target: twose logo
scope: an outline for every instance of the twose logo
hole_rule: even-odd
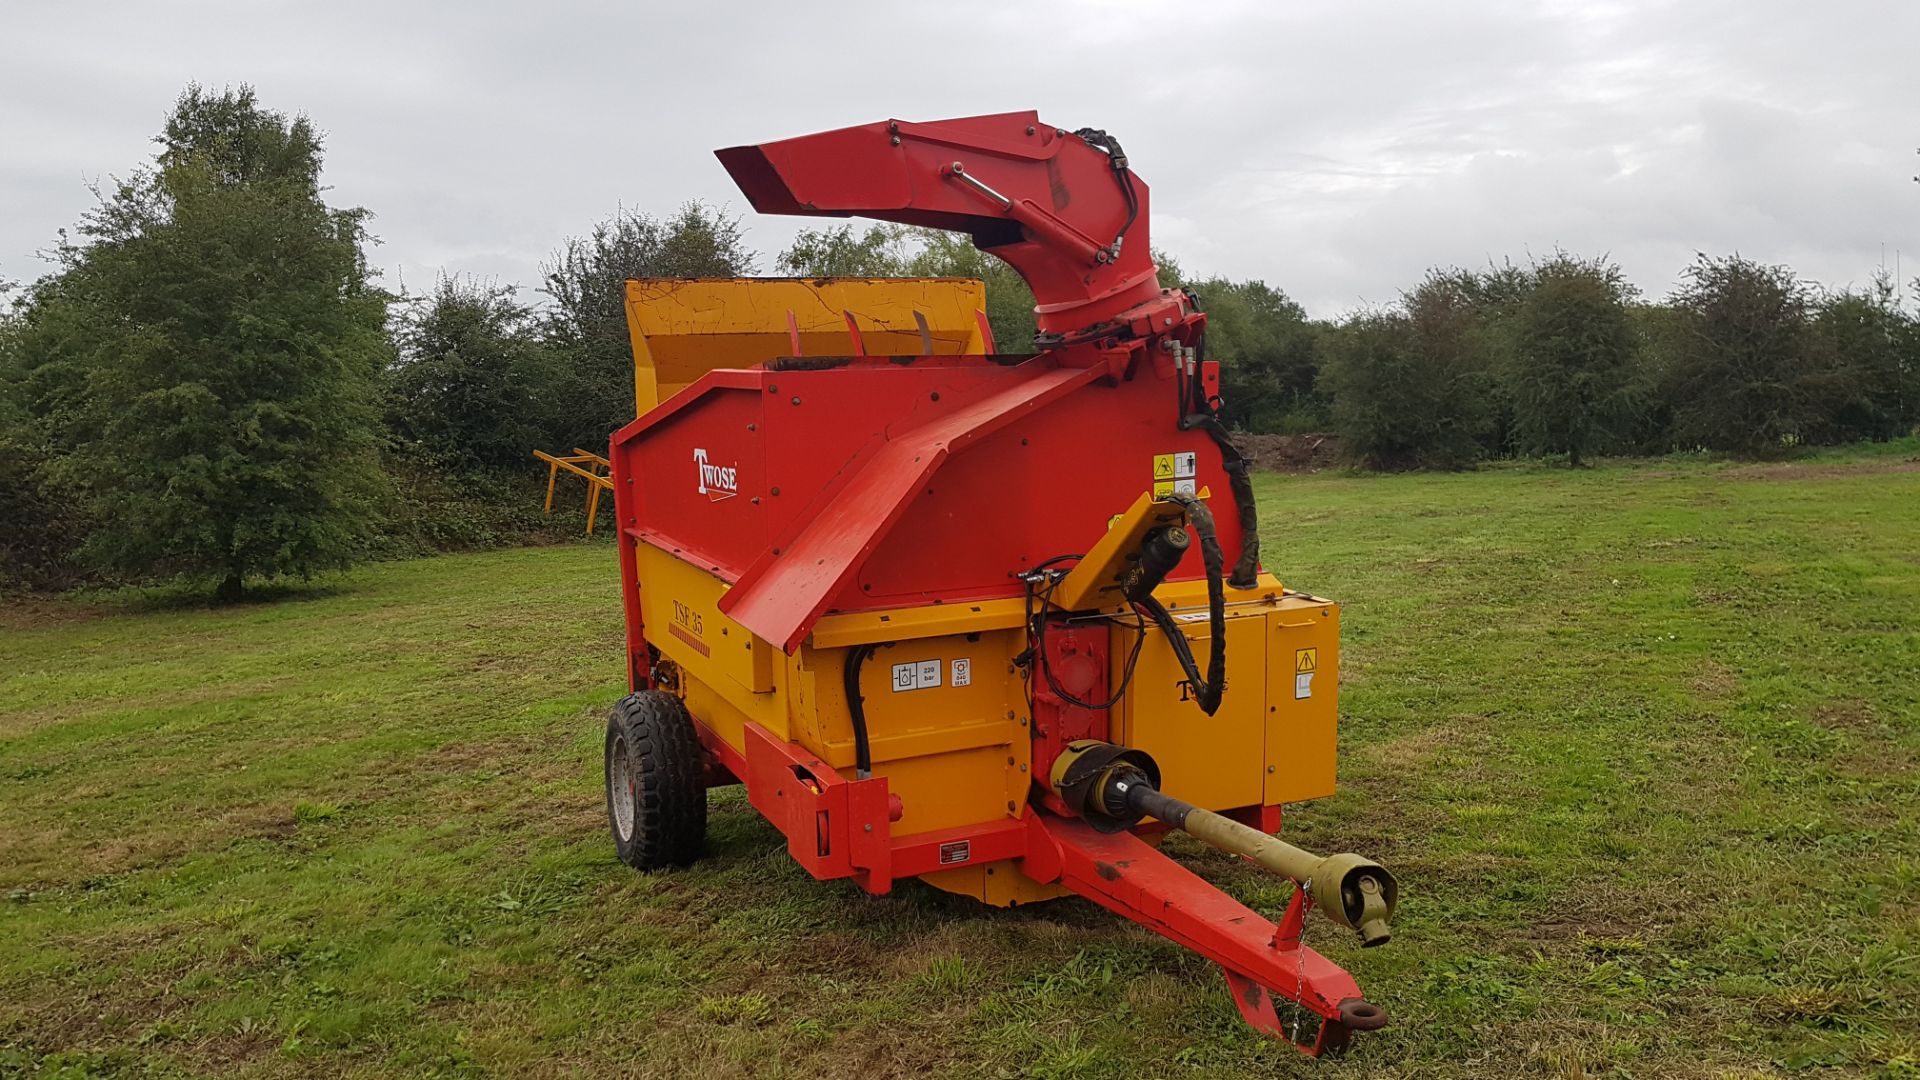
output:
[[[693,453],[698,472],[698,492],[708,497],[710,501],[716,502],[738,495],[736,466],[720,466],[709,463],[708,452],[703,448],[696,448]]]

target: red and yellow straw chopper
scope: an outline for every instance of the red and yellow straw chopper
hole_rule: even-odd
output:
[[[701,851],[708,786],[739,783],[809,873],[883,894],[905,876],[1002,906],[1079,894],[1217,961],[1247,1022],[1318,1054],[1386,1021],[1346,972],[1300,942],[1310,907],[1375,944],[1386,941],[1397,888],[1386,869],[1356,855],[1317,856],[1277,840],[1282,805],[1334,792],[1339,609],[1333,601],[1288,589],[1261,565],[1248,466],[1218,419],[1218,366],[1204,357],[1205,315],[1191,292],[1161,287],[1149,250],[1149,192],[1111,136],[1048,126],[1026,111],[925,123],[889,121],[720,151],[720,161],[760,213],[862,217],[963,232],[1026,278],[1036,298],[1036,353],[995,352],[977,281],[864,279],[628,282],[640,416],[613,436],[611,454],[632,694],[615,707],[605,740],[610,824],[621,859],[643,870],[689,862]],[[1175,827],[1300,883],[1277,925],[1159,852],[1157,837]]]

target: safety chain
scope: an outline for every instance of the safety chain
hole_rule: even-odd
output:
[[[1299,884],[1303,898],[1300,923],[1295,943],[1297,965],[1295,994],[1295,1007],[1290,1040],[1300,1046],[1300,1032],[1302,1019],[1309,1011],[1304,1003],[1306,986],[1305,963],[1306,944],[1305,937],[1313,901],[1310,880]]]

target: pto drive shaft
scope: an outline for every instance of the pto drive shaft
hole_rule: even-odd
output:
[[[1052,779],[1059,796],[1101,831],[1120,831],[1150,816],[1229,853],[1240,855],[1270,870],[1299,882],[1330,918],[1357,931],[1365,948],[1390,940],[1389,926],[1398,891],[1393,875],[1377,863],[1349,852],[1321,857],[1221,815],[1159,792],[1157,766],[1143,752],[1092,740],[1073,743],[1056,761]]]

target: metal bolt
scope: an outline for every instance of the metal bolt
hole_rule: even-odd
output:
[[[873,827],[871,823],[868,823],[863,826],[864,831],[869,833],[873,831]]]
[[[747,426],[747,430],[750,432],[757,431],[757,424],[753,423],[749,423]]]
[[[890,145],[897,146],[901,145],[901,138],[897,135],[890,136]]]
[[[1025,763],[1021,763],[1019,767],[1021,772],[1024,773],[1028,772],[1028,765]]]
[[[791,404],[798,407],[801,403],[801,398],[797,396],[791,397]]]
[[[936,402],[940,400],[940,395],[938,391],[933,391],[930,395],[930,400]]]
[[[1056,128],[1055,133],[1056,137],[1063,137],[1067,134],[1066,129],[1062,128]]]
[[[1270,765],[1267,767],[1267,771],[1270,775],[1276,772],[1276,766]]]
[[[779,487],[775,486],[770,489],[770,494],[773,496],[779,496],[781,492]],[[775,553],[778,553],[777,548]]]
[[[753,505],[759,505],[761,501],[760,497],[755,496],[750,499],[750,503]]]
[[[1026,134],[1030,136],[1036,134],[1036,128],[1033,124],[1026,127]]]

